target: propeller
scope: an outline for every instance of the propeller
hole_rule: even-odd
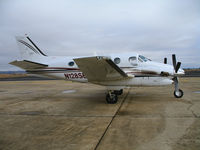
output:
[[[181,62],[178,62],[176,66],[175,71],[177,73],[181,65]]]
[[[167,64],[167,58],[164,58],[164,64]]]
[[[176,55],[174,53],[172,56],[172,61],[175,72],[176,74],[180,68],[181,64],[181,62],[176,63]]]

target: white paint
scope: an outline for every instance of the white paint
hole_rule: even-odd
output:
[[[74,93],[77,91],[75,90],[66,90],[61,93],[65,94]]]

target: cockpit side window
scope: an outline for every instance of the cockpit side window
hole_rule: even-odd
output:
[[[144,62],[151,61],[151,60],[141,55],[140,54],[138,59],[140,59]]]
[[[138,59],[140,62],[144,62],[143,61],[139,56]]]

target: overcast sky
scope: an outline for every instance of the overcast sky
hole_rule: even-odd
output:
[[[168,57],[168,60],[171,61],[171,54],[177,54],[177,59],[182,62],[182,67],[200,67],[200,0],[0,0],[0,71],[4,70],[21,70],[8,64],[11,61],[15,60],[19,57],[18,48],[14,37],[17,35],[24,35],[26,32],[29,36],[44,53],[48,55],[86,55],[103,54],[123,52],[137,52],[146,56],[156,61],[162,62],[164,57]]]

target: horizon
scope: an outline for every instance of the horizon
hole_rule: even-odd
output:
[[[27,71],[19,68],[19,70],[0,70],[0,73],[5,72],[25,72]],[[185,70],[186,69],[200,69],[200,67],[191,67],[187,68],[181,68]],[[17,67],[16,66],[16,68],[17,68]]]

